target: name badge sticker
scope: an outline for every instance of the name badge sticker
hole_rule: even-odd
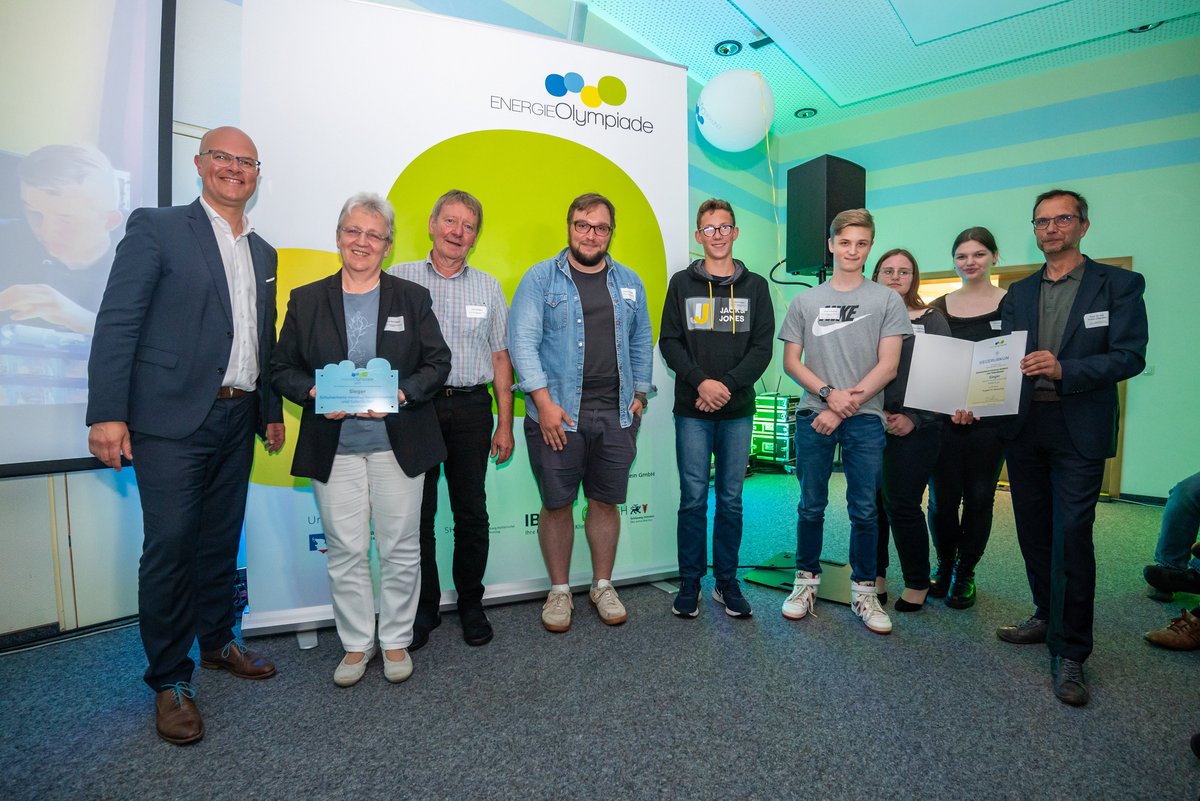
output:
[[[838,307],[828,306],[819,308],[818,317],[818,322],[837,322],[841,320],[841,309]]]
[[[1107,327],[1109,324],[1109,312],[1107,310],[1090,313],[1084,315],[1084,320],[1085,328],[1092,329],[1090,328]]]
[[[1002,321],[998,320],[991,320],[990,323],[990,328],[995,331],[1000,331],[1002,327]]]
[[[401,332],[405,331],[404,316],[389,316],[386,321],[385,328],[385,332]]]
[[[919,334],[925,334],[925,327],[923,324],[919,324],[913,323],[912,326],[914,333]]]
[[[637,298],[636,289],[629,287],[621,287],[621,295],[624,300],[636,302]]]
[[[467,304],[465,307],[466,317],[470,319],[486,319],[488,315],[488,310],[486,305],[477,305]]]

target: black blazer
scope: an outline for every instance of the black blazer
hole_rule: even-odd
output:
[[[187,206],[137,209],[130,216],[124,238],[120,241],[97,319],[89,363],[89,394],[86,423],[122,421],[133,431],[171,439],[183,439],[196,431],[210,412],[223,379],[232,346],[232,311],[227,279],[211,221],[198,200]],[[266,423],[282,421],[281,401],[268,382],[268,367],[275,338],[277,252],[253,232],[248,237],[255,278],[259,367],[257,432],[263,437]]]
[[[385,418],[386,432],[398,463],[408,477],[418,476],[445,460],[446,451],[436,413],[428,401],[443,385],[450,371],[451,356],[432,310],[430,292],[419,285],[382,272],[380,279],[379,317],[377,323],[376,356],[387,359],[400,376],[399,385],[409,403]],[[271,364],[271,381],[278,393],[302,407],[301,423],[291,473],[325,482],[329,478],[340,437],[341,420],[331,420],[315,412],[315,403],[308,393],[315,383],[315,370],[346,359],[348,350],[340,272],[293,290]],[[404,331],[386,331],[387,319],[403,317]]]
[[[1149,330],[1143,295],[1146,282],[1141,274],[1094,262],[1085,256],[1084,275],[1069,314],[1058,356],[1063,376],[1056,384],[1071,442],[1084,458],[1105,459],[1116,454],[1119,405],[1116,384],[1143,371]],[[1004,332],[1028,330],[1027,353],[1042,349],[1037,342],[1040,294],[1045,265],[1040,271],[1011,285],[1000,305]],[[1010,439],[1019,435],[1030,407],[1035,378],[1026,376],[1022,382],[1020,413],[1008,421],[1001,434]]]

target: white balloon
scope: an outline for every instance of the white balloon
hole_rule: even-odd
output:
[[[740,152],[753,147],[763,140],[774,118],[775,103],[772,91],[762,74],[753,70],[735,69],[718,74],[701,91],[695,112],[698,129],[705,139],[716,148],[731,152]]]

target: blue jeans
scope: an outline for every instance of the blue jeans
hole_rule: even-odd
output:
[[[1181,570],[1189,568],[1200,571],[1200,559],[1191,556],[1190,551],[1200,532],[1200,473],[1196,473],[1178,483],[1171,491],[1165,507],[1154,559],[1156,563],[1162,566]]]
[[[750,451],[753,417],[725,420],[698,419],[676,415],[675,419],[676,451],[680,480],[680,504],[678,512],[677,534],[680,575],[684,581],[698,581],[707,573],[707,522],[710,462],[715,456],[715,483],[716,505],[713,533],[713,572],[718,584],[735,579],[743,530],[742,489]]]
[[[819,434],[810,426],[816,414],[810,409],[800,409],[796,416],[796,474],[802,488],[798,510],[796,568],[819,574],[825,511],[828,501],[828,483],[832,470],[835,445],[841,444],[842,464],[847,486],[846,492],[847,508],[850,521],[849,558],[853,582],[874,582],[876,577],[877,510],[876,495],[880,482],[886,441],[882,421],[875,414],[862,414],[846,419],[829,435]]]

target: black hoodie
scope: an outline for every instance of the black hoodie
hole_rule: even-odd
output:
[[[701,258],[673,276],[669,283],[660,327],[659,346],[666,363],[676,374],[674,414],[704,419],[734,419],[754,415],[755,383],[769,366],[773,351],[775,322],[769,288],[764,278],[747,270],[741,261],[734,260],[735,269],[732,276],[712,276],[705,269]],[[715,412],[703,412],[694,407],[698,396],[697,388],[706,378],[723,382],[732,394],[729,403]]]

